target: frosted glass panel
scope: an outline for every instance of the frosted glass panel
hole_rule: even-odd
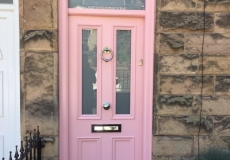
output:
[[[117,38],[116,60],[117,58],[116,65],[116,114],[130,114],[130,78],[131,58],[131,31],[129,30],[118,30],[117,33]]]
[[[97,30],[95,29],[83,29],[82,32],[82,114],[96,114],[96,89],[97,91],[96,82],[96,76],[97,60],[97,56],[96,58],[97,52]]]
[[[88,9],[86,8],[95,9],[103,9],[120,10],[144,10],[145,8],[145,0],[69,0],[69,8],[79,8]]]
[[[2,3],[9,4],[13,4],[13,0],[0,0],[0,5]]]

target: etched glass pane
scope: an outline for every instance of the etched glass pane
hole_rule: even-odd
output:
[[[1,3],[6,4],[13,4],[13,0],[0,0],[0,5]]]
[[[83,29],[82,32],[82,114],[96,114],[96,89],[97,91],[96,82],[96,76],[97,60],[97,56],[96,58],[97,52],[97,30],[95,29]]]
[[[116,114],[130,114],[130,76],[131,56],[131,31],[129,30],[118,30],[117,33],[117,38],[116,45],[117,43],[116,50],[116,97]]]
[[[88,9],[86,8],[95,9],[103,9],[120,10],[144,10],[145,8],[145,0],[69,0],[69,8],[77,8]]]

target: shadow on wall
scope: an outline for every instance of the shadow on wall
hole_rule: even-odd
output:
[[[201,153],[200,160],[230,160],[230,152],[215,148],[211,148],[206,151]],[[198,160],[198,157],[197,158]]]

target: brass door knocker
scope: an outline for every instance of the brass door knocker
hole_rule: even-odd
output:
[[[113,56],[113,53],[111,49],[108,48],[110,47],[106,47],[102,50],[101,54],[101,58],[106,62],[110,62],[108,61],[112,60]],[[109,58],[104,58],[104,54],[111,54],[111,57]]]

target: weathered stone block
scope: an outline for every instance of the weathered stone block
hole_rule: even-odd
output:
[[[175,76],[161,75],[160,78],[160,91],[158,91],[162,94],[200,94],[201,92],[201,87],[202,77],[200,76]],[[203,85],[203,94],[206,95],[211,95],[213,94],[214,86],[214,77],[212,76],[205,76],[203,79],[204,84]]]
[[[54,150],[53,151],[54,157],[58,157],[59,155],[59,137],[58,136],[54,136],[55,141],[54,142],[53,144],[54,148],[53,146]]]
[[[169,160],[197,160],[197,156],[177,156],[175,157],[169,157]]]
[[[20,124],[21,134],[24,134],[26,132],[25,129],[25,124],[24,126],[25,120],[25,107],[24,109],[25,103],[25,92],[24,81],[25,83],[24,76],[25,56],[25,52],[20,52],[20,122],[21,122]]]
[[[40,126],[41,133],[44,135],[49,135],[53,134],[54,127],[53,129],[54,124],[53,109],[54,107],[52,97],[43,98],[42,96],[38,98],[32,101],[33,100],[29,101],[27,99],[25,106],[25,125],[26,133],[30,133],[28,132],[31,131],[34,126]],[[37,100],[40,99],[42,100]]]
[[[25,71],[25,79],[26,87],[30,87],[37,88],[39,87],[39,91],[43,85],[47,86],[46,93],[49,94],[53,94],[51,85],[53,84],[53,68],[54,66],[53,53],[35,53],[29,52],[31,53],[26,53],[25,62],[24,73]]]
[[[161,15],[160,19],[160,23],[164,30],[186,29],[190,31],[203,30],[204,26],[204,22],[203,13],[201,12],[162,12]],[[206,31],[210,31],[213,30],[213,15],[207,13],[205,19],[205,23]]]
[[[168,156],[153,156],[152,160],[197,160],[197,156],[172,156],[174,157]]]
[[[229,0],[206,0],[205,3],[205,11],[210,12],[229,12],[230,10],[230,4]],[[204,0],[198,0],[197,3],[197,11],[203,11],[204,9]]]
[[[159,68],[159,72],[161,73],[174,74],[194,74],[198,73],[199,69],[198,68],[198,59],[199,61],[198,55],[193,54],[183,54],[185,55],[171,56],[160,56]]]
[[[198,110],[197,104],[196,103],[191,95],[184,95],[186,96],[180,95],[182,96],[176,95],[160,95],[157,100],[157,102],[154,109],[155,112],[154,113],[158,115],[189,115],[196,114]]]
[[[161,0],[161,10],[166,11],[194,11],[196,7],[196,1],[194,0]]]
[[[208,135],[212,133],[213,126],[212,117],[201,116],[201,120],[198,114],[197,116],[183,116],[179,117],[171,116],[158,116],[158,125],[157,132],[158,130],[158,135],[172,135],[176,136],[181,135],[188,136],[197,135],[200,127],[201,127],[200,131],[200,135]],[[201,121],[201,126],[200,124]]]
[[[159,54],[160,52],[160,45],[161,41],[160,43],[161,38],[161,34],[160,33],[156,33],[155,36],[155,41],[154,54]]]
[[[155,75],[158,74],[158,70],[160,69],[158,69],[159,65],[158,66],[159,62],[159,57],[161,57],[157,54],[154,54],[154,73]],[[156,79],[155,79],[154,83],[158,82],[157,81],[157,79],[156,81],[157,77],[155,77]],[[154,90],[157,90],[157,86],[156,84]]]
[[[192,154],[193,146],[193,137],[178,137],[170,136],[172,137],[164,136],[154,136],[153,139],[153,155],[156,156],[188,156]]]
[[[59,99],[58,94],[58,84],[59,86],[58,79],[59,78],[58,75],[59,77],[58,70],[58,53],[55,53],[53,54],[54,58],[54,74],[53,87],[54,107],[55,105],[54,110],[54,133],[52,134],[57,135],[59,134],[59,108],[58,106],[59,102],[58,97]]]
[[[230,97],[204,97],[202,103],[203,104],[202,107],[202,114],[205,115],[230,115],[230,105],[229,107],[230,101]],[[197,100],[198,106],[200,100]]]
[[[165,156],[154,156],[153,155],[152,160],[169,160],[169,157]]]
[[[184,35],[182,34],[165,34],[161,33],[161,35],[160,33],[158,37],[157,35],[157,38],[159,42],[158,44],[157,42],[157,46],[159,47],[159,53],[162,54],[177,54],[184,53]]]
[[[58,30],[53,30],[53,36],[54,36],[52,40],[52,44],[54,45],[50,45],[53,47],[53,51],[58,51],[59,50],[58,37]]]
[[[38,0],[40,1],[34,0],[24,0],[24,25],[25,29],[48,29],[53,27],[53,18],[52,5],[52,1],[50,0]]]
[[[230,76],[217,76],[216,79],[215,87],[215,91],[217,94],[218,95],[230,95]]]
[[[201,136],[199,137],[200,149],[200,153],[201,153],[210,149],[214,148],[219,149],[223,151],[229,151],[230,147],[229,149],[230,141],[230,137],[228,136]],[[198,145],[198,140],[197,136],[194,140],[194,154],[197,155],[198,151],[197,147]]]
[[[24,15],[23,10],[23,1],[21,0],[19,2],[19,28],[22,29],[23,29],[24,25],[23,27],[23,13]]]
[[[25,62],[25,68],[24,72],[25,78],[25,120],[26,130],[30,130],[35,126],[39,125],[43,135],[52,135],[54,127],[54,107],[58,107],[54,105],[53,85],[54,81],[54,59],[52,53],[26,53]]]
[[[230,44],[230,34],[221,34],[218,33],[214,34],[206,34],[204,38],[204,42],[203,51],[204,54],[230,54],[230,46],[227,44]],[[202,46],[203,36],[200,34],[187,34],[189,35],[185,36],[185,52],[191,54],[201,54],[202,52]]]
[[[157,124],[158,126],[158,121],[156,120],[158,120],[156,115],[153,114],[153,119],[152,132],[154,135],[157,135],[157,126],[158,128]]]
[[[214,119],[214,129],[213,131],[214,135],[229,136],[230,134],[230,116],[215,116]]]
[[[42,156],[42,160],[56,160],[55,157],[46,157]]]
[[[206,74],[215,74],[219,75],[222,74],[230,74],[230,69],[229,71],[230,65],[230,55],[204,55],[203,60],[203,73]],[[202,60],[200,57],[199,64],[201,65],[202,64]],[[200,66],[200,74],[201,72],[202,67]]]
[[[45,144],[45,149],[42,150],[42,157],[53,157],[54,155],[54,144],[50,142],[46,143]]]
[[[53,0],[52,3],[52,8],[53,16],[52,14],[53,18],[53,27],[54,29],[58,29],[58,0]]]
[[[21,40],[24,35],[24,30],[20,29],[19,34],[20,38],[19,36],[20,40],[20,51],[24,51],[24,45],[21,41]]]
[[[21,39],[21,45],[24,45],[25,50],[44,51],[50,51],[57,50],[57,33],[53,32],[55,31],[41,30],[28,30],[30,31],[25,31],[25,32]]]
[[[230,4],[230,0],[206,0],[206,3],[209,4],[226,4],[224,5],[229,4]],[[197,0],[200,1],[204,1],[202,0]]]
[[[230,33],[230,13],[217,13],[219,14],[215,14],[215,32],[222,33]]]

